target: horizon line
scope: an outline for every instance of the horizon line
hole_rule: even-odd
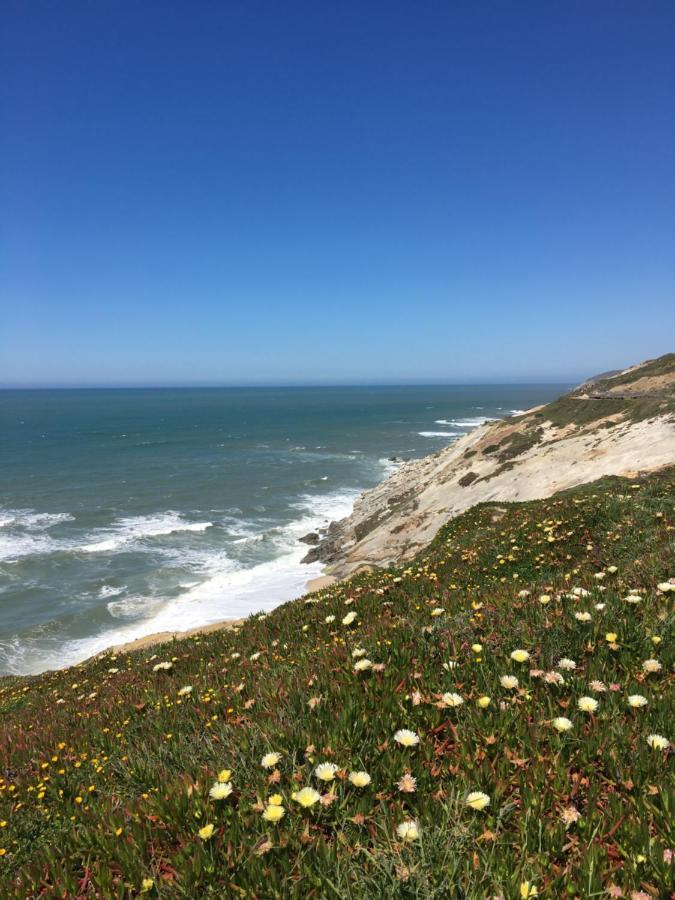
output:
[[[34,384],[0,384],[0,391],[46,391],[91,390],[212,390],[249,389],[254,390],[279,389],[372,388],[403,387],[459,387],[463,386],[482,387],[555,385],[582,384],[585,378],[568,378],[558,379],[531,379],[515,381],[475,381],[471,380],[447,381],[398,381],[386,382],[382,381],[328,382],[230,383],[175,383],[162,384],[152,383],[124,384]]]

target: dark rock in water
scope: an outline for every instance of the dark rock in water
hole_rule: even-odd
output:
[[[316,532],[311,532],[298,539],[302,542],[310,545],[314,545],[318,544],[320,540],[320,535]]]

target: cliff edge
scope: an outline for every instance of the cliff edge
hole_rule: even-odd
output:
[[[332,524],[304,560],[325,562],[328,573],[343,578],[364,567],[379,567],[411,558],[432,539],[442,525],[475,504],[488,501],[496,503],[540,499],[607,475],[629,476],[675,463],[675,352],[616,372],[606,373],[589,380],[557,400],[509,419],[484,424],[436,454],[403,464],[390,478],[357,499],[351,516]]]

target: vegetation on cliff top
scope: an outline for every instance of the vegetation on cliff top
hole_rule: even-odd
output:
[[[675,800],[672,789],[672,612],[675,522],[675,469],[634,482],[611,478],[540,502],[477,506],[444,527],[426,550],[407,566],[360,576],[246,621],[237,633],[223,631],[134,653],[106,656],[75,668],[26,679],[6,679],[0,687],[0,895],[10,897],[317,897],[356,898],[665,896],[673,879]]]

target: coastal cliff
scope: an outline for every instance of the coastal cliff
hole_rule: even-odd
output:
[[[411,558],[430,542],[442,525],[474,505],[486,501],[494,503],[540,499],[607,475],[631,476],[675,463],[675,353],[622,370],[597,376],[557,400],[508,419],[484,424],[436,454],[402,464],[392,476],[357,499],[351,516],[330,525],[304,560],[325,562],[329,574],[342,579],[365,567],[380,567]]]

